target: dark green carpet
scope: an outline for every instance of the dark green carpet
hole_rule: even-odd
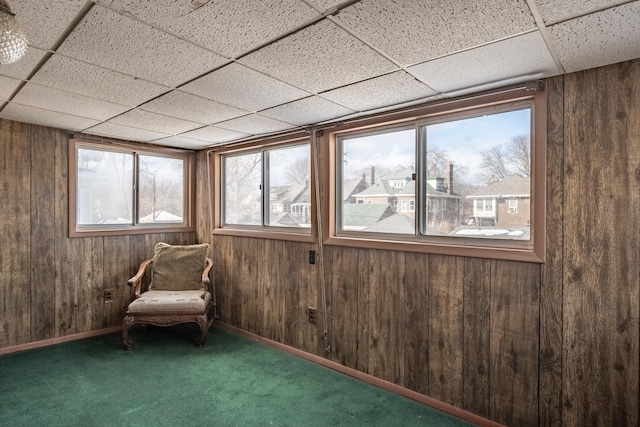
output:
[[[135,349],[127,352],[120,347],[119,335],[113,334],[8,355],[0,356],[0,426],[359,426],[464,426],[468,424],[408,399],[383,390],[334,371],[218,328],[212,328],[206,347],[198,348],[191,344],[197,330],[187,326],[131,331]]]

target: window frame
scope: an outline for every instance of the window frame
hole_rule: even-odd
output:
[[[546,247],[546,179],[547,96],[542,80],[454,100],[448,100],[425,106],[344,123],[339,130],[330,133],[328,142],[325,146],[326,167],[329,172],[326,177],[325,196],[329,206],[323,239],[325,244],[351,247],[370,248],[450,255],[544,263]],[[498,111],[517,109],[518,105],[530,105],[532,118],[531,127],[531,226],[530,243],[495,239],[475,239],[458,237],[399,234],[365,233],[339,230],[341,202],[338,165],[339,153],[339,140],[347,135],[356,135],[383,132],[391,128],[401,129],[403,125],[416,126],[416,152],[418,147],[420,124],[477,116],[479,110]],[[424,211],[426,203],[422,201],[415,206]]]
[[[118,235],[125,235],[176,232],[195,232],[195,155],[194,151],[112,141],[97,141],[79,138],[69,138],[69,172],[68,179],[69,197],[69,212],[68,225],[70,238]],[[131,191],[132,201],[132,215],[133,219],[131,224],[109,224],[77,225],[77,196],[78,162],[77,153],[80,148],[121,153],[133,156],[133,187]],[[141,223],[139,216],[139,175],[137,160],[140,155],[184,160],[184,220],[180,223]]]
[[[213,172],[211,179],[212,183],[212,213],[213,235],[221,235],[241,237],[251,237],[312,243],[317,240],[317,225],[315,183],[315,140],[307,134],[302,134],[266,139],[257,144],[255,142],[228,146],[210,150],[208,154],[209,158],[213,163],[210,168]],[[309,228],[289,227],[260,225],[224,224],[224,173],[223,161],[225,156],[240,155],[298,146],[308,144],[310,153],[310,209],[311,223]],[[268,180],[265,176],[267,167],[264,163],[261,169],[262,201],[262,220],[264,224],[266,211],[270,210],[269,205],[269,191]]]

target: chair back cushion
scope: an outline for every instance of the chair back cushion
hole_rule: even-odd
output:
[[[156,244],[153,259],[153,270],[152,279],[149,289],[156,290],[197,290],[203,288],[202,280],[202,276],[205,266],[207,253],[209,248],[208,243],[182,246],[176,245],[171,245],[161,242]]]

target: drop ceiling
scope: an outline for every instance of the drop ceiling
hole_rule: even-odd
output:
[[[95,0],[12,0],[11,6],[30,41],[27,55],[15,64],[0,65],[0,118],[60,128],[77,133],[191,149],[200,149],[309,127],[369,113],[466,94],[633,59],[640,58],[640,0],[350,0]]]

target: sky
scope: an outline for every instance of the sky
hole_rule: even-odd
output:
[[[519,110],[427,125],[427,150],[439,150],[445,152],[455,167],[465,167],[469,172],[466,178],[469,183],[477,184],[482,181],[481,174],[482,152],[496,145],[508,143],[513,137],[530,134],[531,125],[530,108]],[[407,166],[415,164],[414,129],[409,129],[375,135],[349,138],[344,139],[344,177],[352,177],[373,165],[377,165],[392,168],[396,166]]]
[[[269,182],[271,186],[291,185],[291,178],[286,176],[287,166],[295,163],[296,160],[305,158],[310,159],[310,146],[308,142],[304,145],[301,145],[279,149],[271,150],[269,152]]]

